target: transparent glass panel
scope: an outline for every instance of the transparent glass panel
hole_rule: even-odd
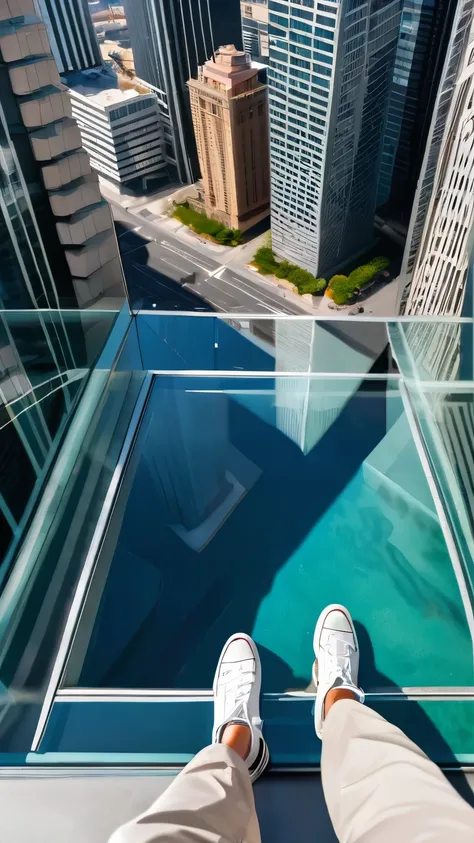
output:
[[[402,341],[397,344],[396,352],[403,375],[412,376],[423,382],[471,381],[473,377],[474,356],[473,333],[474,328],[472,320],[461,320],[440,321],[428,319],[413,319],[412,321],[393,323],[394,329]]]
[[[0,584],[5,576],[58,448],[67,425],[72,417],[85,384],[117,317],[116,312],[40,311],[7,311],[0,314],[0,508],[0,559],[4,560],[0,568]]]
[[[217,657],[224,640],[238,628],[252,634],[260,647],[264,692],[306,689],[310,683],[314,621],[327,602],[349,603],[364,651],[361,680],[367,690],[397,686],[468,685],[473,683],[471,640],[462,597],[396,380],[320,377],[238,377],[156,377],[143,420],[79,624],[65,678],[65,686],[113,688],[210,688]]]
[[[158,370],[196,370],[304,372],[385,373],[392,371],[387,325],[384,321],[364,323],[363,332],[359,325],[349,320],[327,321],[303,317],[294,320],[283,318],[250,319],[165,315],[139,314],[136,321],[143,368]]]

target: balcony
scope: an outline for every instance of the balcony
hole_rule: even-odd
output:
[[[212,717],[212,674],[223,641],[237,628],[251,633],[259,645],[263,667],[263,714],[274,772],[317,771],[321,746],[313,731],[312,636],[315,619],[327,602],[347,603],[356,621],[363,656],[360,680],[370,704],[403,728],[442,768],[469,768],[474,762],[473,592],[473,507],[471,457],[474,428],[473,320],[312,319],[308,317],[237,317],[140,312],[134,316],[123,312],[3,313],[5,349],[16,346],[1,386],[5,400],[2,436],[10,436],[7,453],[21,446],[25,466],[21,485],[7,478],[0,502],[11,541],[6,543],[0,596],[1,764],[21,769],[26,778],[35,770],[129,768],[142,778],[149,771],[176,771],[209,741]],[[25,483],[29,462],[36,473],[33,485]]]

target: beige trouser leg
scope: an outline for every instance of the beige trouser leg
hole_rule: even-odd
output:
[[[441,772],[406,735],[371,709],[351,700],[340,700],[331,707],[323,731],[322,776],[325,796],[330,816],[340,843],[474,843],[474,810],[460,797]]]
[[[108,843],[184,843],[260,843],[260,836],[251,781],[246,765],[234,751],[221,744],[206,747],[185,767],[168,788],[148,810],[116,831]]]

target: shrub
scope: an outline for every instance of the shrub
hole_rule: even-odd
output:
[[[316,279],[309,271],[300,268],[292,269],[288,276],[288,280],[292,283],[299,288],[302,286],[306,286]]]
[[[276,265],[275,255],[270,247],[262,246],[256,252],[254,256],[254,261],[257,263],[261,262],[269,264],[273,263]]]
[[[329,280],[327,294],[336,304],[341,305],[346,303],[353,293],[355,288],[352,284],[347,276],[343,275],[335,275]]]
[[[189,206],[188,202],[174,205],[173,216],[198,233],[206,234],[221,243],[228,245],[238,245],[242,236],[241,232],[237,229],[229,229],[220,222],[209,217],[205,214],[199,213]]]
[[[290,276],[288,275],[294,270],[299,268],[285,260],[282,260],[275,271],[276,277],[286,279]]]
[[[362,288],[366,286],[383,270],[390,264],[389,258],[381,257],[374,258],[368,263],[357,268],[350,273],[349,278],[354,286],[354,290],[357,288]]]
[[[274,274],[279,265],[271,248],[262,245],[256,252],[253,259],[253,262],[262,274]]]
[[[233,237],[233,233],[232,230],[227,229],[223,229],[216,234],[216,240],[223,244],[229,244]]]
[[[324,291],[326,287],[327,283],[325,279],[321,277],[315,279],[315,285],[313,293],[316,294],[321,293],[321,295]]]
[[[387,257],[379,256],[380,257],[375,257],[370,261],[368,265],[374,268],[376,272],[380,272],[388,268],[390,261]]]

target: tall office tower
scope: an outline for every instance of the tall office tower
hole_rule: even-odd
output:
[[[250,0],[250,2],[241,2],[242,33],[244,50],[250,55],[253,60],[267,64],[269,55],[268,30],[269,13],[268,8],[268,0]]]
[[[408,224],[441,74],[452,25],[457,0],[403,0],[400,30],[393,76],[393,84],[390,97],[380,173],[377,206],[388,204],[387,210],[391,217]]]
[[[102,60],[87,1],[83,0],[37,0],[42,18],[46,25],[51,47],[51,51],[60,73],[82,70],[101,65]]]
[[[459,0],[456,7],[447,50],[432,117],[412,211],[400,275],[399,306],[400,311],[404,312],[409,293],[412,277],[432,195],[446,124],[468,39],[474,12],[474,0]]]
[[[305,0],[304,5],[269,0],[270,60],[269,77],[271,157],[271,203],[273,246],[278,254],[318,274],[328,273],[372,244],[379,170],[400,20],[400,0],[344,0],[340,2]]]
[[[0,123],[2,180],[0,186],[0,255],[2,270],[0,277],[0,302],[4,308],[49,308],[86,306],[98,300],[123,295],[121,266],[109,207],[100,194],[96,175],[92,174],[88,158],[82,147],[79,130],[71,115],[69,96],[60,82],[57,68],[51,54],[45,26],[37,17],[34,0],[6,0],[0,6]]]
[[[134,57],[136,75],[151,85],[158,92],[165,134],[167,160],[176,170],[178,178],[184,183],[195,181],[200,176],[190,110],[187,80],[197,76],[199,66],[211,57],[219,44],[234,43],[239,50],[242,45],[240,10],[238,0],[197,0],[184,4],[174,0],[168,0],[165,4],[159,0],[123,0]]]
[[[246,230],[267,216],[269,212],[268,110],[267,101],[267,86],[259,82],[257,69],[252,67],[248,55],[231,45],[218,48],[214,58],[206,62],[199,70],[198,79],[189,79],[191,109],[204,190],[203,211],[225,223],[228,227]]]
[[[406,309],[406,314],[461,315],[465,295],[469,258],[471,232],[474,231],[474,32],[472,30],[454,88],[444,134],[440,149],[432,192],[414,268]]]

